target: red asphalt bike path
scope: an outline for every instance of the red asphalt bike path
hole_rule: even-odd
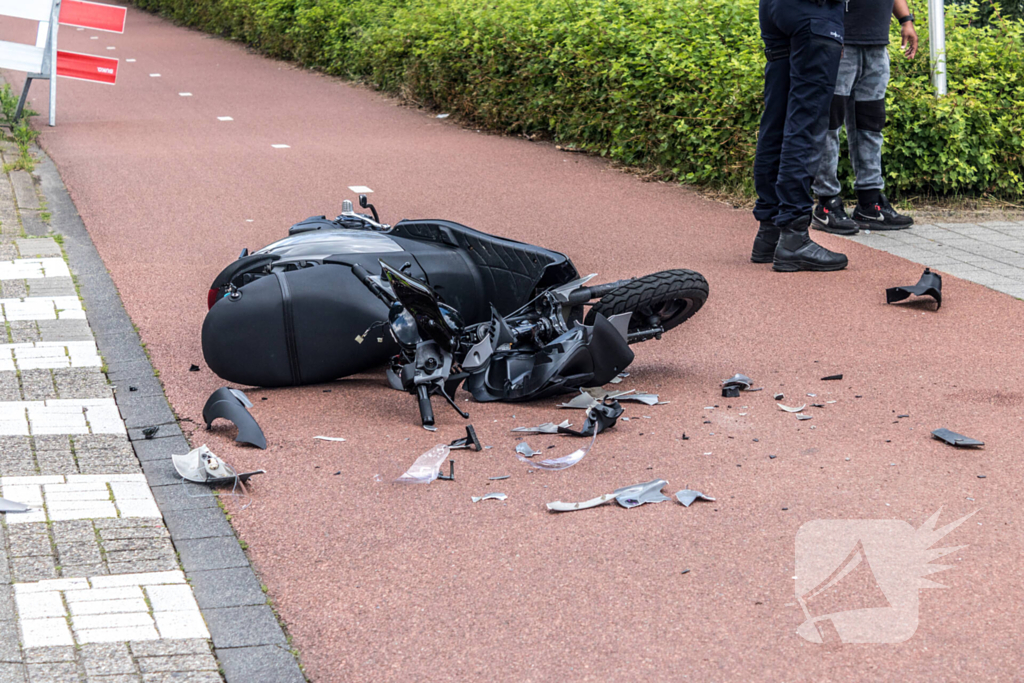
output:
[[[747,261],[755,225],[749,213],[702,199],[682,186],[642,182],[599,159],[557,151],[553,146],[474,132],[346,83],[252,54],[242,47],[130,9],[123,36],[61,29],[60,48],[122,59],[116,87],[60,80],[57,128],[36,123],[151,355],[171,402],[194,446],[205,443],[237,467],[269,471],[253,484],[255,503],[245,510],[228,498],[233,520],[313,680],[602,680],[636,676],[652,680],[1011,680],[1024,668],[1019,614],[1024,593],[1021,576],[1022,301],[948,276],[940,312],[925,304],[885,306],[884,288],[917,282],[919,265],[820,233],[814,239],[850,255],[851,267],[835,274],[778,274]],[[258,248],[285,235],[288,225],[313,214],[337,215],[351,185],[368,185],[383,219],[442,218],[568,253],[582,273],[598,272],[602,282],[679,266],[703,272],[711,286],[710,301],[696,317],[660,340],[642,344],[623,387],[658,392],[669,405],[625,407],[631,420],[600,436],[592,453],[569,471],[531,474],[515,459],[512,427],[584,416],[555,409],[556,399],[527,405],[465,404],[488,451],[456,452],[457,480],[409,488],[391,483],[423,451],[464,434],[464,422],[442,405],[436,435],[420,429],[414,399],[386,389],[382,371],[318,386],[248,392],[270,446],[266,452],[233,444],[233,428],[197,429],[207,395],[224,383],[202,364],[200,333],[209,282],[243,247]],[[814,645],[795,634],[804,617],[794,595],[796,531],[815,519],[897,519],[917,526],[942,507],[940,524],[980,511],[937,545],[966,547],[936,562],[953,568],[930,577],[949,589],[921,591],[917,634],[901,644]],[[545,511],[549,500],[579,501],[656,477],[718,498],[686,509],[674,502],[628,510],[613,506],[557,515]],[[940,426],[985,440],[981,451],[956,450],[929,437]],[[765,390],[723,400],[719,382],[739,371]],[[778,390],[790,405],[835,400],[804,423],[774,406]],[[561,456],[580,445],[566,437],[527,437],[532,447]],[[3,38],[31,42],[35,28],[12,20],[0,29]],[[470,496],[506,492],[508,501],[471,503]],[[33,94],[34,109],[46,112],[46,88]],[[346,437],[345,444],[313,441],[318,434]],[[23,75],[5,74],[20,89]],[[841,383],[819,380],[843,372]]]

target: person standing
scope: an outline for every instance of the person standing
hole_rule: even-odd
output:
[[[896,230],[911,227],[914,219],[897,213],[883,193],[884,183],[881,166],[882,132],[886,120],[885,96],[890,74],[890,65],[888,49],[890,17],[895,17],[900,23],[901,43],[906,59],[914,59],[918,45],[918,39],[906,0],[854,0],[844,13],[845,45],[829,116],[829,128],[812,189],[819,199],[812,216],[812,228],[836,234],[854,234],[861,228],[880,230]],[[840,148],[839,129],[845,123],[848,147],[854,171],[857,202],[851,219],[845,212],[837,170]]]
[[[829,251],[811,240],[808,230],[814,204],[810,191],[813,169],[808,162],[820,158],[827,128],[829,107],[834,93],[844,40],[843,3],[839,0],[759,0],[759,22],[767,60],[764,75],[765,108],[761,120],[754,169],[754,182],[758,197],[753,214],[760,224],[750,259],[756,263],[772,263],[775,271],[832,271],[845,268],[848,262],[845,255]]]

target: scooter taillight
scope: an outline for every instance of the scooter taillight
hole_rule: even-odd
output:
[[[220,297],[220,290],[217,288],[211,288],[208,292],[208,311],[215,304]]]

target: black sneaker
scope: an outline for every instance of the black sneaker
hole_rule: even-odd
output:
[[[884,194],[880,194],[879,201],[875,205],[866,207],[858,203],[853,214],[853,220],[857,222],[861,229],[884,230],[899,230],[911,227],[914,221],[911,217],[899,214],[890,204]]]
[[[821,198],[818,205],[814,209],[812,213],[811,228],[834,234],[851,235],[859,232],[858,224],[846,214],[842,201],[839,196]]]

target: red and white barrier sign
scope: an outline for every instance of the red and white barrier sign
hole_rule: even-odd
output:
[[[109,58],[57,50],[56,71],[58,76],[76,79],[109,84],[113,85],[117,81],[118,59]]]
[[[126,7],[105,4],[83,0],[62,0],[59,16],[59,24],[118,33],[124,33],[126,13]]]

